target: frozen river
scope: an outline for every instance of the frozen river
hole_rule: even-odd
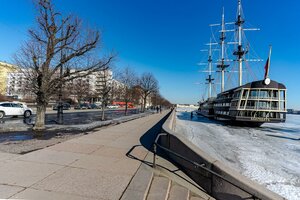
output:
[[[176,132],[181,133],[198,147],[217,159],[222,161],[242,174],[252,179],[265,186],[269,189],[277,193],[290,200],[300,200],[300,115],[287,115],[287,119],[286,123],[274,124],[266,123],[259,128],[239,127],[225,125],[216,121],[211,121],[204,117],[194,115],[192,120],[189,110],[177,108]]]

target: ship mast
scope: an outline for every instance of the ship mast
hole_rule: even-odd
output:
[[[241,0],[238,0],[238,13],[237,20],[235,24],[237,27],[237,33],[238,47],[236,51],[234,53],[237,57],[238,64],[239,68],[239,86],[243,85],[242,84],[242,79],[243,63],[243,59],[244,55],[248,52],[244,51],[242,44],[242,35],[243,25],[245,21],[244,20],[242,17],[241,9],[242,10],[241,4]]]
[[[241,0],[238,0],[237,18],[235,24],[237,28],[236,27],[237,43],[237,50],[232,54],[238,57],[237,58],[236,61],[238,61],[239,83],[239,85],[240,87],[243,83],[243,62],[246,61],[263,61],[260,59],[244,59],[244,55],[248,53],[248,48],[245,50],[244,50],[242,42],[243,32],[246,31],[254,31],[261,30],[258,28],[243,28],[243,23],[244,25],[245,21],[243,18],[242,9]]]
[[[228,65],[226,65],[225,62],[225,38],[226,40],[225,31],[226,33],[225,26],[225,21],[224,10],[224,6],[223,9],[222,17],[221,32],[220,40],[221,50],[221,63],[217,65],[217,68],[219,68],[222,70],[218,72],[221,72],[221,92],[224,92],[225,84],[225,80],[224,82],[225,76],[225,69],[230,66]]]
[[[207,80],[206,78],[207,83],[205,83],[209,85],[208,95],[208,98],[210,98],[212,93],[212,86],[214,79],[212,77],[212,73],[211,75],[212,69],[212,49],[211,38],[210,40],[209,47],[208,62],[208,69],[209,67],[208,72],[209,74]]]

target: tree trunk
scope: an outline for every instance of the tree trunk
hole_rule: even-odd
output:
[[[103,102],[102,103],[102,107],[101,105],[102,110],[102,114],[101,119],[103,122],[105,119],[105,112],[104,108],[105,106]]]
[[[125,117],[127,114],[128,106],[128,102],[126,100],[125,107]]]
[[[34,125],[33,130],[39,131],[40,130],[44,130],[45,128],[45,116],[46,106],[43,104],[39,104],[38,102],[37,106],[36,117],[35,127]]]
[[[147,97],[146,95],[143,100],[143,112],[145,112],[146,105],[146,101]]]

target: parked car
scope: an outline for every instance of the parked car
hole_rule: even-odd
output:
[[[115,105],[108,105],[107,108],[111,109],[115,109],[120,107],[116,105]]]
[[[82,104],[78,104],[73,108],[76,109],[91,109],[91,106],[87,103],[80,103]]]
[[[63,110],[67,110],[71,109],[71,105],[68,103],[63,103]],[[59,103],[58,105],[58,103],[53,106],[53,110],[58,110]]]
[[[93,103],[95,104],[100,107],[101,107],[102,103],[103,102],[97,101]]]
[[[0,119],[1,119],[6,116],[23,116],[26,118],[30,117],[33,114],[32,109],[28,108],[26,104],[19,102],[0,102]]]
[[[96,104],[90,104],[90,108],[93,109],[100,109],[102,107]]]

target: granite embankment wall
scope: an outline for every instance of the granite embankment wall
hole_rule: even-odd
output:
[[[199,164],[203,164],[204,167],[213,172],[212,173],[200,167],[198,167],[175,155],[162,150],[160,150],[160,154],[164,155],[164,157],[170,160],[174,163],[210,195],[217,199],[227,200],[250,199],[277,200],[283,200],[284,198],[253,181],[242,175],[236,171],[228,167],[223,163],[211,157],[206,153],[185,138],[181,134],[174,131],[176,120],[176,111],[174,110],[166,121],[163,126],[163,132],[168,134],[165,136],[161,136],[158,142],[161,146],[168,148],[172,151],[185,157]],[[221,177],[225,177],[225,180]]]

